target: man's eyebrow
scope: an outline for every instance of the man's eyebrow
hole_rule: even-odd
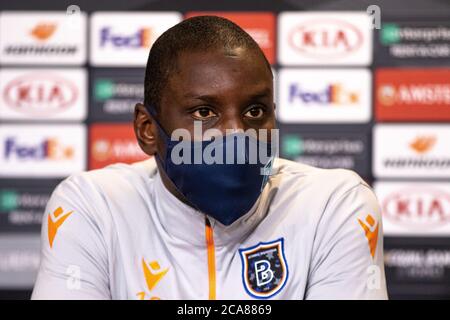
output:
[[[184,99],[185,98],[197,99],[207,101],[214,101],[218,100],[218,95],[210,94],[200,94],[193,92],[189,92],[183,95]],[[271,88],[270,87],[266,87],[263,89],[259,90],[255,90],[255,92],[249,94],[249,99],[256,99],[265,97],[269,96],[272,92]]]
[[[264,88],[264,89],[251,94],[250,97],[252,99],[256,99],[265,97],[269,96],[272,92],[271,88],[268,87]]]

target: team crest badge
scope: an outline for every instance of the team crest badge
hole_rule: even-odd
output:
[[[242,276],[244,288],[251,297],[262,299],[266,299],[272,297],[282,290],[288,278],[288,268],[284,253],[284,238],[279,239],[271,242],[262,242],[249,248],[239,249],[242,263]]]

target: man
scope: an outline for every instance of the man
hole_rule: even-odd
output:
[[[275,129],[272,71],[261,50],[248,34],[227,19],[203,16],[185,20],[167,31],[152,46],[147,64],[144,104],[136,104],[134,125],[137,138],[143,151],[155,158],[131,165],[117,164],[103,169],[71,176],[58,186],[49,201],[43,223],[41,264],[33,295],[34,299],[381,299],[387,298],[384,272],[381,218],[376,198],[366,183],[353,172],[345,170],[323,170],[273,157],[275,136],[270,133],[267,144],[258,144],[263,137],[258,133],[254,140],[241,134],[250,130]],[[192,135],[180,156],[190,160],[197,149],[204,152],[216,141],[215,150],[229,152],[230,141],[243,142],[244,151],[235,153],[231,158],[246,163],[232,164],[194,164],[174,158],[179,141],[170,137],[179,129]],[[250,164],[248,151],[256,140],[259,148],[268,152],[266,161]],[[210,129],[232,139],[226,141],[216,134],[214,139],[195,139],[195,121],[204,131]]]

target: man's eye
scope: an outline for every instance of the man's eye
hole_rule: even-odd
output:
[[[196,118],[200,120],[205,120],[216,116],[216,113],[211,110],[212,109],[206,108],[200,108],[192,112],[192,115]]]
[[[260,107],[253,107],[244,114],[244,116],[245,116],[252,119],[259,119],[263,117],[264,115],[264,109]]]

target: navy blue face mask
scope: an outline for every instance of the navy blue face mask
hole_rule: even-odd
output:
[[[270,143],[263,142],[245,133],[234,133],[229,135],[216,137],[210,141],[172,141],[169,136],[156,119],[154,108],[147,107],[159,129],[164,146],[163,154],[156,154],[156,158],[168,177],[191,206],[207,215],[212,217],[227,227],[252,209],[259,197],[268,179],[272,166],[275,153]],[[199,154],[203,158],[198,162]],[[260,152],[265,156],[259,157]]]

